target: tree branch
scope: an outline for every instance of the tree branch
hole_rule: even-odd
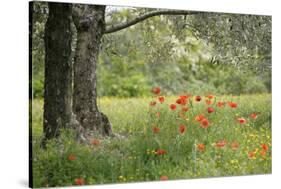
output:
[[[151,11],[142,15],[141,15],[137,17],[132,20],[123,23],[115,24],[117,25],[107,26],[105,32],[103,33],[111,33],[124,29],[133,25],[137,24],[137,23],[149,18],[152,17],[160,15],[191,15],[198,14],[201,12],[197,12],[182,10],[158,10],[154,11]]]

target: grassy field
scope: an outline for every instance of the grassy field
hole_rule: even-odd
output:
[[[127,99],[113,98],[99,98],[99,107],[109,118],[113,126],[113,132],[119,134],[114,138],[102,138],[98,136],[93,139],[90,145],[84,145],[76,143],[72,131],[64,131],[60,138],[49,142],[46,150],[40,149],[39,144],[42,133],[42,100],[33,100],[32,124],[33,144],[33,162],[34,186],[39,187],[109,183],[194,178],[271,173],[271,94],[259,94],[255,95],[229,96],[202,96],[200,101],[194,97],[165,97],[161,104],[157,96],[149,98],[131,98]]]

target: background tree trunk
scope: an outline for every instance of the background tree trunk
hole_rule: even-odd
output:
[[[55,137],[59,135],[60,128],[66,126],[69,122],[72,114],[71,103],[71,83],[72,79],[71,68],[71,61],[70,57],[71,53],[71,43],[72,37],[70,29],[70,25],[72,20],[72,8],[71,4],[57,3],[49,3],[49,14],[47,22],[45,26],[45,75],[44,98],[44,121],[43,125],[44,135],[44,140]]]
[[[74,83],[73,106],[73,110],[77,117],[77,119],[82,127],[84,128],[87,134],[98,131],[100,134],[107,136],[112,134],[111,125],[108,119],[104,114],[100,112],[97,106],[97,95],[96,86],[97,82],[96,73],[99,51],[101,40],[103,34],[105,29],[105,22],[104,18],[105,14],[105,6],[89,5],[74,5],[73,10],[73,20],[77,30],[77,42],[76,53],[74,59]]]

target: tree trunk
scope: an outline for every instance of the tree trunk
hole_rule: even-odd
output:
[[[70,57],[71,53],[71,43],[72,37],[70,29],[70,25],[72,20],[72,9],[71,4],[57,3],[49,3],[49,15],[45,27],[45,75],[44,98],[44,120],[43,124],[44,140],[59,136],[60,128],[65,126],[69,123],[72,114],[71,101],[71,83],[72,79],[71,68],[71,61]]]
[[[88,135],[92,132],[98,132],[103,135],[107,136],[112,134],[111,125],[108,119],[104,114],[100,112],[97,106],[97,95],[96,86],[97,82],[96,73],[99,51],[101,40],[105,27],[105,22],[104,18],[105,14],[105,6],[91,5],[73,5],[73,20],[77,30],[77,42],[76,53],[74,59],[74,83],[73,106],[73,110],[77,117],[78,121],[85,131],[85,134]]]

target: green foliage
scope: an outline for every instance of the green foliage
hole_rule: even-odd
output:
[[[47,13],[48,9],[47,4],[46,2],[34,2],[33,5],[33,12],[31,23],[32,21],[32,48],[31,46],[32,54],[32,77],[30,87],[32,87],[32,96],[35,98],[42,98],[43,96],[44,82],[44,63],[45,57],[44,40],[44,36],[45,24],[47,20]]]
[[[136,74],[141,82],[145,80],[144,88],[156,86],[161,86],[165,93],[169,95],[182,93],[187,91],[194,94],[199,93],[207,93],[210,91],[220,94],[240,94],[263,93],[271,91],[271,59],[267,59],[271,52],[271,32],[270,17],[241,15],[205,13],[201,15],[189,16],[185,18],[182,16],[161,16],[151,18],[132,27],[113,34],[104,36],[98,73],[99,82],[99,96],[128,96],[127,93],[132,94],[134,83],[138,84],[137,80],[131,79],[132,84],[128,85],[124,78]],[[120,17],[124,20],[129,20],[137,15],[137,11],[128,12],[126,8],[123,14],[118,12],[111,14],[112,22]],[[135,95],[142,96],[146,94],[140,91]],[[114,78],[107,82],[109,73]],[[241,34],[236,31],[242,30],[241,27],[245,28]],[[105,82],[106,90],[103,88]],[[147,10],[141,9],[141,11],[149,11]],[[120,81],[118,85],[115,82]],[[112,81],[112,85],[108,84]]]
[[[158,16],[150,18],[131,27],[112,34],[104,35],[101,47],[99,62],[97,73],[98,85],[97,89],[99,96],[112,96],[125,97],[148,96],[148,89],[159,84],[168,95],[181,93],[187,91],[194,94],[199,93],[206,93],[210,91],[221,94],[244,94],[271,92],[271,16],[241,15],[217,13],[203,13],[189,16],[175,15]],[[44,74],[44,27],[47,17],[48,8],[46,3],[37,1],[34,5],[32,41],[32,80],[33,98],[43,98]],[[134,18],[140,14],[150,11],[152,9],[138,8],[128,8],[116,9],[116,7],[107,7],[106,20],[108,25],[125,22]],[[73,51],[76,41],[74,32]]]
[[[119,96],[124,97],[143,96],[147,96],[150,88],[147,78],[144,73],[140,71],[144,65],[142,61],[136,62],[127,62],[127,59],[123,59],[116,56],[108,58],[107,62],[102,62],[98,69],[97,73],[98,81],[98,92],[99,96]]]
[[[143,96],[147,96],[147,90],[155,86],[161,86],[165,94],[170,95],[188,92],[194,94],[205,94],[211,92],[218,94],[242,94],[265,93],[270,92],[271,80],[266,75],[267,81],[265,78],[261,78],[246,67],[242,67],[240,71],[235,65],[216,64],[206,61],[202,61],[194,63],[185,59],[179,60],[179,63],[165,62],[166,63],[145,64],[132,61],[130,62],[122,61],[122,58],[113,58],[106,64],[104,60],[101,60],[97,73],[98,73],[98,92],[99,96],[117,96],[122,97]]]
[[[204,40],[213,47],[214,60],[226,63],[231,63],[236,65],[240,64],[245,66],[254,67],[260,72],[268,71],[271,67],[271,16],[252,15],[232,14],[224,14],[213,13],[209,14],[199,14],[194,16],[188,21],[188,26],[193,28],[196,32],[194,34]]]
[[[43,91],[44,87],[44,77],[40,74],[36,75],[35,73],[32,78],[32,94],[34,98],[41,98],[43,97],[44,89]]]
[[[198,68],[197,72],[192,78],[193,82],[192,86],[199,85],[201,89],[200,90],[201,92],[206,93],[212,91],[218,94],[237,94],[235,95],[243,94],[264,93],[269,92],[266,87],[266,83],[262,80],[249,69],[246,67],[242,67],[242,70],[240,70],[236,67],[232,65],[218,64],[207,63],[207,65],[203,65],[197,64]]]

